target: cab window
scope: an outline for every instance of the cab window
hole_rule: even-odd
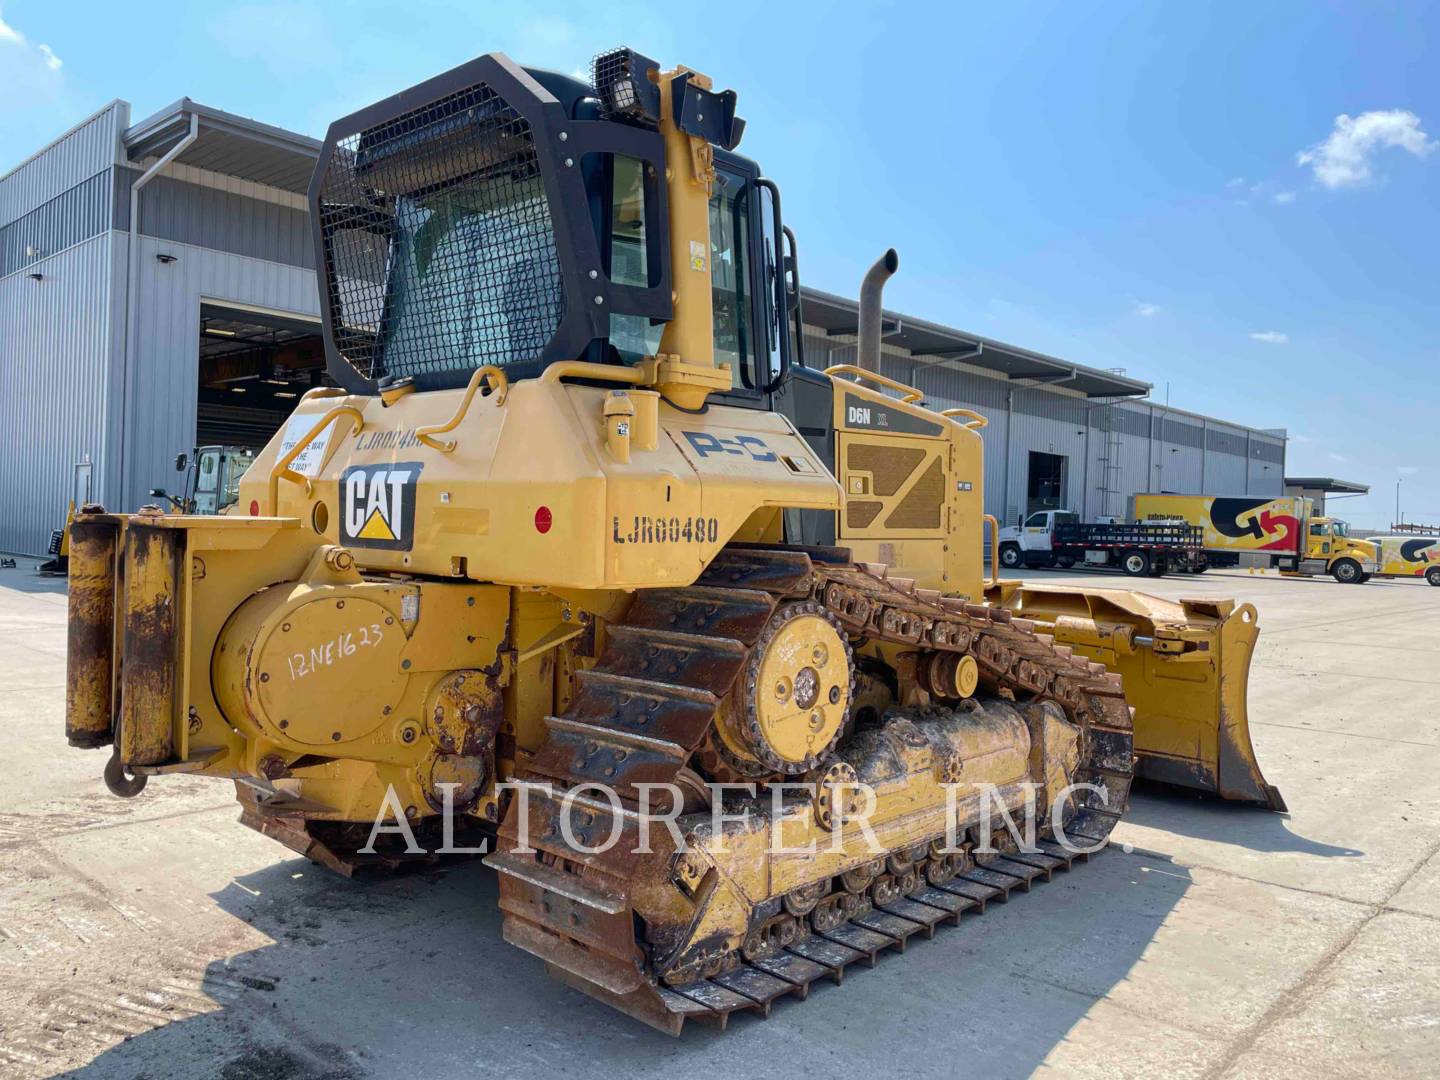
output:
[[[649,241],[646,231],[646,217],[644,163],[632,157],[616,154],[612,158],[611,196],[608,211],[610,227],[609,275],[615,284],[644,287],[650,284]],[[633,361],[658,351],[664,323],[655,323],[643,316],[611,313],[609,342],[626,360]]]
[[[219,475],[220,455],[218,451],[208,450],[202,452],[199,456],[197,469],[196,492],[214,493],[219,487]]]
[[[1310,527],[1310,535],[1315,536],[1322,536],[1326,535],[1327,527],[1323,524],[1312,524]]]
[[[1046,524],[1046,513],[1040,512],[1031,515],[1026,521],[1024,527],[1029,528],[1044,528]]]
[[[755,353],[753,334],[753,300],[749,251],[751,228],[748,185],[743,176],[717,168],[717,178],[709,206],[710,250],[715,363],[731,365],[732,388],[751,387],[750,369]]]

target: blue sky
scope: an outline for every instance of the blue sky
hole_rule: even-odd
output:
[[[188,4],[0,1],[0,172],[114,96],[132,101],[136,120],[182,96],[318,136],[332,118],[485,51],[501,49],[523,63],[582,70],[595,52],[618,43],[704,71],[739,92],[748,152],[782,185],[807,284],[852,295],[865,266],[888,244],[902,253],[890,306],[1097,367],[1124,367],[1177,406],[1291,432],[1289,470],[1369,481],[1373,496],[1335,504],[1360,525],[1388,525],[1399,478],[1406,517],[1440,521],[1440,142],[1440,5],[1429,3],[907,3],[864,5],[741,2],[702,6],[595,3],[268,2]]]

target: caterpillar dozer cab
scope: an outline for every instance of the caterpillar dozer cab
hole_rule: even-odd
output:
[[[556,977],[665,1031],[771,1003],[1051,875],[1103,843],[1123,811],[1137,766],[1232,797],[1276,803],[1249,750],[1244,689],[1256,632],[1253,609],[1217,601],[1173,603],[1122,591],[1029,587],[985,575],[981,417],[926,409],[918,392],[878,374],[881,285],[898,263],[890,251],[865,280],[859,365],[818,371],[803,364],[795,238],[783,225],[778,188],[735,150],[743,130],[734,93],[621,48],[596,59],[591,84],[487,55],[333,124],[310,190],[328,362],[338,387],[310,391],[290,423],[243,476],[237,515],[81,514],[72,535],[67,732],[72,745],[114,748],[105,775],[113,791],[133,796],[154,776],[187,772],[235,780],[244,823],[345,874],[383,870],[489,838],[507,941],[541,958]],[[989,808],[1040,822],[1031,843],[990,824]]]

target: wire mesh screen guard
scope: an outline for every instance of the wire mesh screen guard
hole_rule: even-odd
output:
[[[553,226],[530,124],[485,83],[479,83],[337,142],[327,164],[318,203],[330,289],[332,328],[337,349],[363,378],[417,375],[537,359],[564,317],[565,297]]]

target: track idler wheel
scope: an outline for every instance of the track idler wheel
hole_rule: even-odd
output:
[[[854,685],[854,662],[847,636],[836,618],[818,603],[806,601],[784,604],[774,612],[751,651],[742,675],[740,692],[733,694],[718,718],[718,733],[723,747],[745,773],[759,767],[786,776],[812,771],[836,745],[847,730]]]

